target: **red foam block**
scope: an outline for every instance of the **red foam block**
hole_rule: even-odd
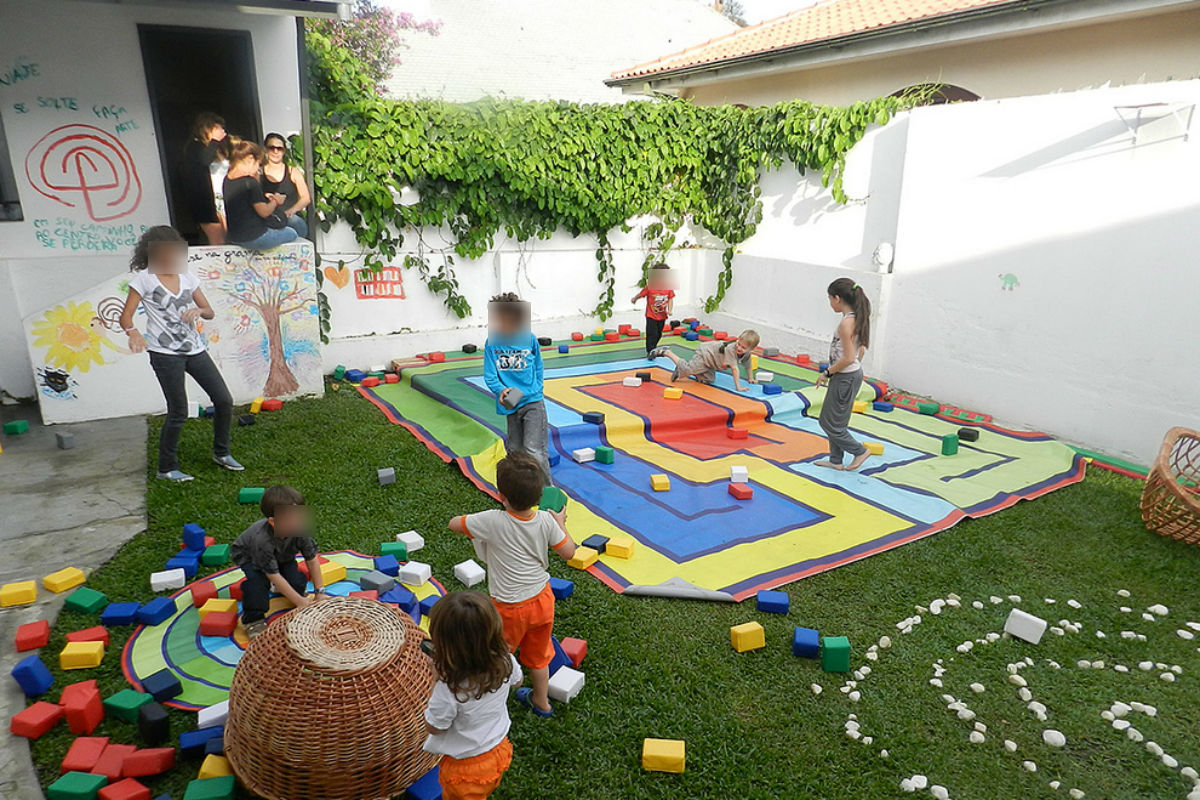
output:
[[[582,332],[573,332],[571,335],[571,339],[574,341],[583,341],[585,337]]]
[[[353,597],[371,600],[378,600],[378,592],[375,590],[360,590],[350,592],[348,596]]]
[[[47,620],[38,620],[40,621],[25,624],[18,627],[15,638],[16,650],[20,652],[31,650],[46,646],[48,642],[50,633],[50,626]]]
[[[127,778],[101,788],[98,793],[98,800],[151,800],[151,794],[149,789],[133,778]]]
[[[109,737],[92,737],[82,736],[75,739],[64,757],[60,771],[62,775],[73,771],[86,773],[92,770],[109,742]]]
[[[298,570],[307,577],[309,574],[308,565],[306,560],[302,560],[298,562]],[[322,564],[324,563],[328,563],[328,559],[324,556],[318,555],[318,563]]]
[[[215,537],[206,535],[204,539],[204,545],[206,548],[215,544],[216,544]],[[181,542],[179,549],[182,550],[186,549],[186,543]]]
[[[748,430],[744,428],[730,427],[726,429],[727,438],[732,439],[748,439]]]
[[[618,333],[623,335],[627,335],[630,331],[632,326],[629,324],[620,324],[618,327]]]
[[[802,365],[807,365],[811,364],[811,357],[806,354],[798,354],[795,358],[797,364]]]
[[[560,643],[564,652],[571,661],[574,667],[579,667],[586,656],[587,650],[587,642],[581,639],[569,637],[564,637]]]
[[[387,373],[384,379],[386,384],[395,384],[399,382],[400,378],[399,374],[393,373]]]
[[[610,342],[618,341],[620,338],[620,334],[617,332],[607,332],[603,335],[605,336],[605,341]]]
[[[197,608],[201,608],[208,600],[217,598],[217,587],[210,581],[203,581],[192,586],[191,590],[193,605]]]
[[[739,500],[747,500],[753,498],[753,488],[745,484],[731,482],[728,486],[728,493]]]
[[[639,337],[643,334],[640,329],[632,328],[628,331],[627,335],[631,337]]]
[[[95,680],[88,680],[69,685],[64,688],[60,697],[60,704],[63,708],[71,732],[77,735],[90,735],[104,718],[102,699]]]
[[[277,411],[282,409],[284,404],[282,400],[275,398],[264,399],[261,408],[265,411]]]
[[[432,363],[441,363],[445,361],[445,356],[444,352],[432,352],[428,354],[428,360]]]
[[[379,378],[372,376],[363,378],[360,385],[366,388],[372,388],[378,386],[381,382]]]
[[[49,731],[63,716],[63,710],[59,705],[39,700],[12,717],[10,723],[10,733],[30,739],[37,739]]]
[[[104,750],[94,767],[89,771],[93,774],[104,775],[111,782],[117,781],[122,777],[124,761],[138,749],[132,745],[109,744]]]
[[[201,620],[199,628],[201,635],[210,636],[232,636],[237,626],[238,620],[237,612],[231,611],[223,612],[210,612]]]
[[[725,340],[729,339],[729,335],[727,331],[714,331],[713,335],[713,339],[718,340]]]
[[[122,774],[126,777],[143,777],[161,774],[173,768],[176,760],[176,752],[174,748],[158,748],[140,749],[126,757],[124,761]]]
[[[229,597],[236,600],[242,600],[242,591],[245,578],[243,578],[229,585]]]
[[[102,641],[107,648],[110,642],[110,635],[108,629],[103,626],[94,626],[89,628],[67,633],[65,638],[67,642]]]

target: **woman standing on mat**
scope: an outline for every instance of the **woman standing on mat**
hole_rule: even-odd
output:
[[[829,457],[814,463],[819,466],[848,471],[858,470],[868,457],[868,450],[848,432],[853,405],[863,381],[863,373],[860,359],[869,345],[870,303],[861,286],[848,278],[840,278],[832,281],[827,290],[831,308],[842,317],[831,343],[828,366],[817,379],[815,387],[819,388],[828,381],[828,390],[820,411],[819,422],[829,441]],[[848,465],[843,464],[846,452],[854,457]]]

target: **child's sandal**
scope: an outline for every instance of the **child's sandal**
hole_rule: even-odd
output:
[[[525,706],[529,709],[536,715],[543,718],[548,718],[553,716],[553,711],[543,711],[534,705],[532,699],[532,689],[527,687],[516,690],[515,696],[519,703]]]

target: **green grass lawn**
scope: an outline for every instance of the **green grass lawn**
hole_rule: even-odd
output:
[[[1158,707],[1156,719],[1133,714],[1134,726],[1185,765],[1200,767],[1200,644],[1174,634],[1188,620],[1200,620],[1200,550],[1148,533],[1137,514],[1140,483],[1095,470],[1083,483],[884,554],[788,586],[793,611],[786,617],[757,613],[752,606],[620,597],[595,580],[556,561],[551,572],[576,580],[576,594],[559,605],[556,631],[589,641],[584,694],[544,722],[512,706],[515,760],[495,798],[874,798],[900,796],[900,780],[917,772],[948,788],[952,798],[1065,797],[1068,787],[1082,788],[1090,798],[1185,798],[1192,784],[1099,717],[1112,701],[1140,701]],[[235,429],[234,454],[248,466],[241,476],[209,468],[209,423],[189,421],[180,447],[184,467],[198,476],[190,485],[171,485],[151,480],[148,499],[149,528],[88,580],[114,600],[149,600],[148,577],[178,545],[182,524],[196,520],[221,542],[231,542],[257,515],[257,507],[237,505],[236,489],[285,481],[304,491],[312,508],[320,547],[371,553],[395,532],[415,528],[427,538],[421,556],[450,590],[458,587],[451,566],[473,555],[467,541],[444,530],[450,515],[492,507],[492,502],[398,426],[387,425],[374,407],[344,387],[323,399],[291,402],[252,427]],[[855,666],[871,664],[859,703],[837,690],[844,680],[790,654],[791,629],[797,623],[852,640]],[[1055,623],[1063,617],[1083,624],[1081,634],[1048,635],[1038,647],[1007,639],[959,655],[955,645],[1001,629],[1011,604],[992,605],[988,596],[1021,595],[1022,607]],[[687,740],[688,766],[684,775],[646,774],[639,766],[640,741],[646,736]],[[124,686],[118,654],[130,630],[117,629],[103,665],[97,670],[56,675],[57,685],[96,676],[106,696]],[[1007,681],[1006,665],[1030,655],[1038,664],[1023,671],[1037,700],[1048,706],[1049,722],[1038,723]],[[71,737],[61,725],[32,748],[44,785],[53,780]],[[767,629],[768,648],[739,656],[730,648],[728,627],[758,619]],[[910,635],[900,635],[894,624],[949,592],[962,596],[964,607],[930,615]],[[945,709],[943,691],[967,701],[989,729],[984,744],[967,743],[972,726]],[[150,787],[178,798],[199,765],[184,763]],[[64,610],[45,654],[58,653],[65,632],[96,624],[96,619]],[[1145,659],[1183,666],[1173,684],[1133,666]],[[137,744],[135,726],[107,719],[95,734]],[[1132,673],[1077,669],[1079,658],[1129,665]],[[862,660],[867,647],[886,633],[895,642],[876,663]],[[848,739],[842,725],[855,712],[871,745]],[[1042,744],[1041,731],[1049,726],[1065,733],[1069,744],[1056,750]],[[1144,622],[1139,613],[1155,602],[1170,607],[1169,617]],[[395,465],[399,483],[381,489],[374,469]],[[194,727],[195,715],[173,711],[173,733]],[[928,684],[938,659],[947,667],[944,690]],[[1147,634],[1145,643],[1119,638],[1124,628]],[[156,450],[158,420],[151,422],[150,450]],[[1019,743],[1016,755],[1004,750],[1005,737]],[[1023,758],[1037,762],[1036,774],[1022,770]],[[966,687],[981,682],[988,691],[976,695]]]

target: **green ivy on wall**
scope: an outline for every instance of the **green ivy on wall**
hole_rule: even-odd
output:
[[[615,268],[608,234],[615,229],[630,230],[626,221],[645,214],[661,220],[644,231],[650,246],[643,270],[673,247],[676,233],[686,221],[703,228],[725,243],[721,275],[705,309],[715,311],[732,282],[735,246],[752,235],[762,218],[759,175],[790,160],[801,173],[816,171],[839,203],[847,200],[842,184],[846,154],[872,124],[883,125],[897,112],[920,103],[921,97],[882,98],[845,107],[825,107],[796,100],[757,108],[697,106],[682,100],[632,102],[617,105],[487,100],[464,105],[433,101],[397,101],[379,97],[366,73],[323,35],[310,32],[307,38],[311,70],[317,207],[326,230],[336,219],[347,222],[366,251],[366,265],[375,269],[395,260],[407,237],[417,237],[416,253],[403,258],[459,318],[471,313],[454,274],[454,257],[479,258],[492,246],[497,233],[522,241],[546,239],[558,230],[597,237],[597,277],[603,289],[594,313],[604,320],[613,313]],[[422,230],[441,229],[453,245],[440,255],[424,244]],[[397,203],[402,188],[415,187],[421,200],[412,206]]]

